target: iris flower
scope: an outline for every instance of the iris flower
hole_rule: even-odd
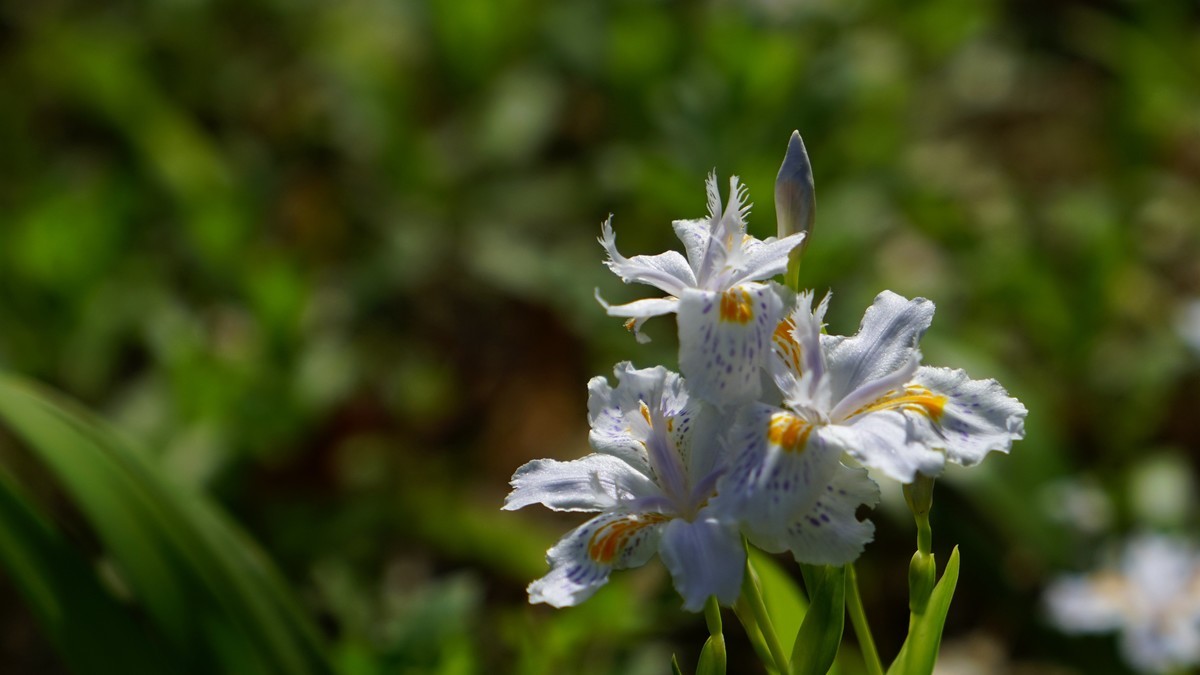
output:
[[[730,196],[723,211],[715,173],[706,180],[709,215],[704,219],[674,221],[673,226],[686,251],[686,258],[675,250],[652,256],[624,257],[618,252],[610,219],[603,224],[601,242],[609,257],[605,264],[626,283],[650,284],[668,294],[665,298],[649,298],[614,307],[596,295],[610,316],[628,317],[627,325],[642,343],[648,340],[640,331],[647,318],[676,312],[680,347],[679,363],[694,395],[720,406],[746,402],[757,397],[761,390],[761,371],[769,354],[771,336],[783,308],[774,287],[760,282],[785,272],[790,251],[803,242],[804,232],[759,241],[746,233],[746,191],[735,176],[730,179]]]
[[[682,377],[661,367],[636,370],[627,362],[616,365],[617,386],[614,390],[602,376],[589,381],[589,441],[596,452],[575,461],[534,460],[517,469],[504,508],[512,510],[536,503],[558,511],[596,512],[600,514],[568,533],[547,553],[550,573],[528,586],[530,601],[560,607],[579,604],[606,583],[612,570],[642,566],[657,552],[667,567],[688,611],[700,611],[710,594],[726,605],[734,603],[740,590],[745,553],[736,522],[713,506],[716,484],[725,469],[719,439],[719,416],[715,409],[691,397]]]
[[[1063,630],[1074,633],[1092,633],[1120,631],[1122,653],[1133,666],[1142,672],[1170,672],[1200,665],[1200,556],[1193,547],[1180,541],[1160,536],[1140,536],[1127,543],[1118,567],[1087,575],[1074,575],[1061,578],[1047,589],[1046,602],[1052,620]]]
[[[757,538],[770,540],[767,549],[790,548],[798,557],[814,555],[798,541],[799,534],[783,527],[794,513],[812,509],[816,485],[835,489],[819,503],[839,531],[821,531],[825,541],[813,550],[831,555],[834,550],[852,559],[871,533],[836,515],[853,511],[851,502],[869,497],[864,477],[854,477],[839,459],[845,455],[900,482],[912,482],[918,472],[936,476],[947,461],[971,466],[991,451],[1007,451],[1014,440],[1022,437],[1026,409],[994,380],[972,381],[963,371],[921,366],[917,342],[931,322],[934,306],[926,299],[909,300],[888,291],[880,294],[864,316],[859,332],[850,338],[822,334],[828,297],[813,310],[811,292],[799,294],[794,312],[775,330],[770,372],[782,395],[782,406],[758,403],[744,408],[732,433],[741,451],[721,491],[740,495],[742,511],[750,528],[761,528]],[[826,520],[818,517],[803,521],[816,528]]]

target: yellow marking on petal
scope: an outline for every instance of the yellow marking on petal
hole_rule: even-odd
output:
[[[667,517],[661,514],[644,514],[642,515],[633,515],[623,519],[610,522],[600,527],[590,538],[588,546],[588,554],[591,559],[602,564],[610,564],[629,542],[635,534],[646,527],[666,521]]]
[[[768,433],[768,441],[773,444],[779,446],[785,451],[799,453],[804,451],[809,437],[813,429],[812,425],[801,418],[791,413],[781,412],[772,415],[769,422]]]
[[[753,299],[749,291],[739,288],[722,293],[720,303],[720,312],[719,317],[721,321],[745,324],[752,320],[754,316]]]
[[[927,388],[919,385],[907,385],[902,393],[894,391],[889,392],[879,399],[857,410],[849,417],[886,410],[904,410],[916,412],[924,415],[935,422],[943,415],[948,398],[943,395],[935,394]]]
[[[780,356],[789,362],[797,376],[803,373],[801,362],[802,352],[802,347],[795,338],[793,332],[796,326],[793,320],[789,318],[780,322],[775,329],[772,339]]]
[[[643,417],[647,423],[652,429],[653,425],[651,418],[650,411],[648,407],[644,401],[639,401],[639,410]]]
[[[673,432],[674,422],[673,423],[674,418],[669,416],[666,420],[666,424],[668,433]]]
[[[624,322],[624,326],[626,330],[633,331],[636,325],[636,318],[630,318]]]

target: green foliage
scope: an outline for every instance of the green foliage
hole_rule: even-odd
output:
[[[8,376],[0,376],[0,420],[22,439],[59,484],[97,536],[120,579],[152,625],[146,661],[125,672],[160,672],[163,658],[191,672],[331,673],[313,628],[301,613],[268,560],[206,499],[170,484],[140,455],[87,414],[28,383]],[[29,510],[11,484],[6,482],[7,514],[15,522],[5,546],[6,559],[30,585],[25,587],[47,627],[75,661],[100,647],[83,636],[77,621],[98,621],[107,624],[108,649],[131,653],[140,651],[144,637],[126,613],[96,585],[95,573],[88,570],[78,580],[65,572],[85,566],[80,558]],[[32,573],[29,561],[52,554],[43,576]]]
[[[810,598],[810,607],[796,636],[791,658],[791,670],[793,675],[825,675],[835,662],[842,639],[845,620],[846,570],[845,566],[803,566],[805,582]]]
[[[931,675],[937,660],[949,607],[958,583],[960,558],[957,545],[953,550],[942,576],[933,590],[923,612],[912,612],[910,619],[909,632],[899,654],[888,671],[889,675]]]

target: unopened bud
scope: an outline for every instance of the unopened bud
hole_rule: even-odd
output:
[[[777,233],[780,238],[799,232],[811,233],[815,218],[815,189],[811,166],[804,144],[798,132],[794,130],[790,138],[786,154],[777,176],[775,188],[775,204],[777,220]]]

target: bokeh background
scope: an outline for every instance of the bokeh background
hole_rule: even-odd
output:
[[[526,605],[523,585],[544,572],[543,551],[578,518],[499,510],[512,470],[532,457],[574,458],[586,453],[585,381],[620,361],[675,364],[673,322],[651,322],[652,344],[640,345],[592,299],[597,287],[613,302],[645,296],[605,271],[595,237],[610,212],[627,255],[674,247],[669,221],[704,215],[704,175],[738,173],[750,189],[752,233],[773,234],[772,184],[790,131],[800,129],[814,163],[819,217],[802,268],[803,285],[833,292],[830,331],[848,334],[881,289],[934,299],[939,312],[924,342],[925,361],[999,379],[1029,407],[1028,438],[1006,456],[938,482],[933,541],[942,559],[957,542],[965,565],[946,631],[944,673],[1123,673],[1113,638],[1065,638],[1046,623],[1039,592],[1057,573],[1090,567],[1129,531],[1196,531],[1195,469],[1200,452],[1200,332],[1185,320],[1200,291],[1200,4],[1190,0],[649,2],[645,1],[436,0],[48,2],[0,4],[0,368],[43,381],[84,402],[149,451],[172,481],[212,494],[275,560],[328,641],[338,667],[353,673],[665,673],[671,653],[692,664],[706,633],[699,617],[683,614],[659,564],[626,574],[582,607],[560,611]],[[874,514],[879,534],[858,565],[868,610],[885,660],[895,653],[907,625],[905,571],[915,538],[911,520],[893,493]],[[0,574],[0,652],[6,674],[64,672],[13,585]],[[739,627],[727,616],[735,672],[757,672]]]

